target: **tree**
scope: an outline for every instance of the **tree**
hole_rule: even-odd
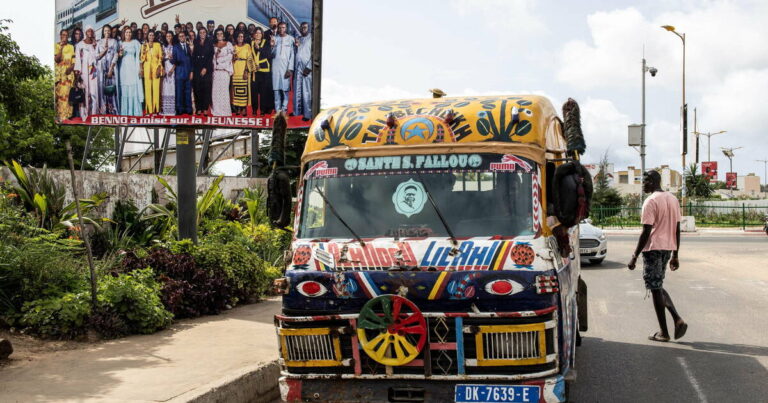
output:
[[[691,164],[686,172],[685,183],[687,193],[690,197],[699,198],[709,198],[713,192],[713,189],[709,182],[708,176],[698,173],[696,164]]]
[[[53,71],[40,63],[36,57],[23,54],[16,43],[7,32],[7,24],[11,20],[0,20],[0,161],[16,160],[22,165],[40,167],[44,165],[53,168],[67,168],[67,158],[64,145],[67,140],[71,142],[75,155],[82,156],[87,136],[87,127],[77,126],[62,126],[55,123],[54,78]],[[94,148],[101,149],[111,149],[112,138],[102,137]],[[80,165],[80,158],[75,158],[76,165]],[[102,157],[107,151],[100,151]]]
[[[595,208],[612,208],[610,209],[621,207],[623,203],[622,198],[618,191],[616,189],[609,186],[608,177],[608,167],[607,150],[601,158],[599,165],[599,171],[595,179],[592,200],[592,206]],[[612,214],[606,214],[609,215],[614,215],[619,211],[617,211]]]

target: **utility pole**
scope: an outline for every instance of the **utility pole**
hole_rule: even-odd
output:
[[[312,7],[312,78],[312,103],[311,110],[313,120],[320,111],[321,99],[321,74],[322,48],[323,0],[312,0]]]
[[[629,145],[633,147],[640,146],[639,150],[641,158],[641,175],[645,173],[646,167],[645,161],[646,153],[645,129],[646,125],[646,117],[645,86],[646,73],[649,72],[654,78],[658,71],[656,68],[647,66],[646,60],[643,56],[642,62],[641,99],[641,117],[642,123],[639,125],[634,124],[629,126]],[[641,185],[640,195],[642,200],[645,196]],[[637,130],[639,130],[639,144],[637,142]]]
[[[697,108],[694,108],[694,124],[695,146],[695,151],[696,155],[695,160],[696,165],[698,166],[699,162],[699,148],[700,150],[699,143],[699,137],[697,129]]]
[[[644,175],[646,168],[646,163],[645,159],[646,155],[646,99],[645,92],[646,88],[645,81],[646,75],[645,77],[646,72],[650,72],[653,77],[657,74],[657,69],[652,67],[648,67],[645,59],[643,56],[642,63],[642,122],[640,151],[641,159],[641,175]],[[645,195],[641,185],[641,200],[643,200]]]
[[[179,239],[189,239],[197,243],[196,229],[197,231],[196,190],[195,143],[195,133],[194,129],[186,128],[178,128],[176,132],[177,176],[177,202],[179,233]]]

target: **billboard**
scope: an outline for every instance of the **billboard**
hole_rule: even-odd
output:
[[[708,178],[709,182],[713,182],[718,180],[717,169],[718,171],[718,165],[717,161],[703,161],[701,164],[701,171],[704,176]]]
[[[142,0],[56,0],[55,68],[56,120],[63,124],[114,126],[197,126],[263,128],[272,127],[272,119],[279,110],[287,113],[289,128],[309,127],[312,107],[312,0]]]
[[[737,173],[735,172],[727,172],[726,175],[726,188],[729,189],[735,189],[737,186],[736,181],[737,183]]]

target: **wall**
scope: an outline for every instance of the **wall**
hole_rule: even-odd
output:
[[[97,214],[103,217],[111,217],[114,206],[117,200],[132,200],[140,210],[152,203],[152,190],[154,189],[161,204],[168,201],[165,188],[159,183],[154,175],[127,173],[115,173],[88,171],[76,171],[76,182],[80,198],[86,198],[101,192],[106,192],[110,197],[107,203],[97,210]],[[244,188],[266,187],[266,178],[225,177],[220,185],[223,195],[231,200],[235,200]],[[70,172],[66,170],[49,169],[49,173],[57,182],[65,185],[67,202],[73,200],[71,185]],[[216,177],[206,176],[197,178],[197,193],[205,192]],[[172,188],[177,189],[176,176],[162,175]],[[0,177],[9,180],[13,177],[6,167],[0,167]]]

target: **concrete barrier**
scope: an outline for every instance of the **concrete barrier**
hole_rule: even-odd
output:
[[[695,217],[693,216],[682,216],[681,219],[680,224],[680,228],[681,232],[696,232]]]
[[[279,401],[280,397],[278,382],[281,368],[276,360],[271,362],[255,365],[230,374],[213,382],[173,398],[168,402],[217,403],[262,403]]]

